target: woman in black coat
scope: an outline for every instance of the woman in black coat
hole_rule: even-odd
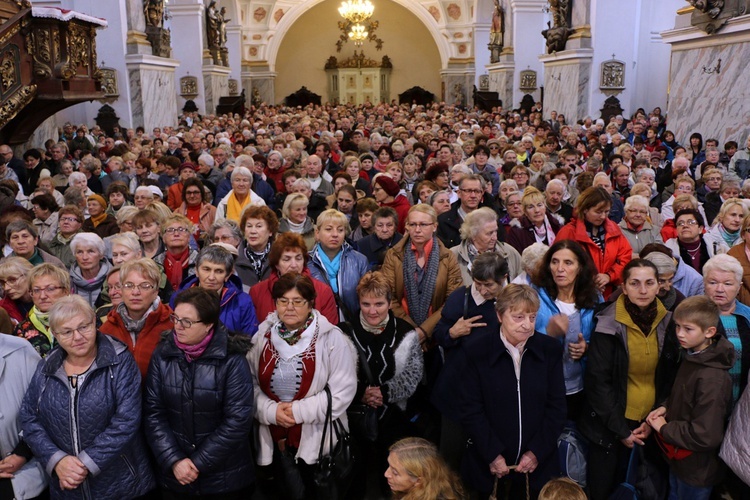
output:
[[[536,498],[544,484],[558,474],[557,439],[562,431],[566,415],[565,389],[562,362],[562,346],[558,340],[534,331],[535,319],[540,303],[536,292],[527,285],[509,284],[498,296],[496,310],[500,326],[500,335],[469,336],[459,347],[454,359],[461,367],[461,375],[464,389],[460,399],[460,420],[469,439],[462,465],[462,474],[465,482],[475,493],[477,498],[487,497],[492,490],[495,478],[499,478],[501,483],[510,482],[509,499],[524,498],[526,494],[525,472],[529,474],[531,498]],[[501,484],[497,491],[506,491],[506,485]],[[515,471],[508,469],[515,464]]]
[[[158,465],[158,478],[165,499],[218,498],[231,500],[250,498],[254,485],[254,473],[250,444],[253,416],[253,388],[251,374],[245,356],[250,343],[243,338],[231,336],[219,321],[220,306],[217,295],[198,286],[177,294],[173,317],[174,331],[163,340],[154,352],[147,376],[144,415],[146,435]]]

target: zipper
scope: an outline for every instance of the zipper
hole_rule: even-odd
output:
[[[522,405],[520,383],[520,375],[522,360],[525,353],[525,349],[521,355],[519,363],[519,375],[516,376],[517,380],[517,393],[518,415],[519,432],[517,457],[515,463],[518,464],[520,460],[522,448],[522,437],[523,433],[522,414]]]
[[[73,396],[71,399],[71,409],[73,418],[72,429],[73,445],[77,455],[81,453],[79,422],[79,406],[78,404],[79,396],[82,390],[84,382],[88,378],[89,374],[87,373],[77,377],[76,386],[73,390]],[[91,498],[91,494],[88,481],[88,474],[81,485],[84,499]]]

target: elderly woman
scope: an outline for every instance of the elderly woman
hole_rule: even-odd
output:
[[[267,317],[252,340],[253,344],[248,359],[253,376],[255,408],[255,417],[259,425],[255,428],[257,448],[256,463],[261,466],[273,465],[284,456],[287,461],[294,461],[300,470],[305,489],[305,498],[316,498],[312,467],[318,462],[319,453],[330,453],[328,439],[322,441],[327,411],[327,407],[331,407],[331,419],[340,419],[346,427],[346,410],[354,398],[357,388],[357,355],[351,341],[316,309],[316,290],[310,277],[291,272],[280,277],[272,287],[272,298],[276,304],[277,312]],[[278,492],[286,492],[286,486],[281,475],[276,474]]]
[[[437,191],[432,194],[429,198],[428,202],[437,212],[438,216],[443,213],[450,211],[451,207],[451,193],[447,191]]]
[[[38,180],[36,192],[41,193],[52,195],[58,206],[64,206],[64,197],[62,193],[55,188],[54,182],[51,177],[43,177]]]
[[[24,439],[50,477],[51,498],[132,498],[146,494],[155,486],[144,442],[140,432],[141,414],[140,376],[133,357],[122,343],[97,332],[94,310],[79,295],[59,299],[48,312],[50,329],[59,345],[38,367],[26,393],[20,415]]]
[[[231,253],[219,244],[213,244],[206,247],[200,252],[196,265],[196,275],[188,278],[183,282],[179,291],[195,287],[199,287],[217,293],[220,298],[220,321],[231,332],[252,336],[257,330],[258,321],[253,303],[249,295],[243,292],[242,283],[238,276],[234,274],[234,258]],[[170,307],[175,308],[175,295],[170,302]]]
[[[340,308],[340,312],[345,320],[353,322],[359,309],[356,297],[356,288],[359,281],[369,269],[369,264],[365,256],[355,250],[345,239],[351,231],[346,217],[335,209],[330,209],[325,211],[318,217],[315,232],[316,245],[310,253],[310,261],[309,265],[311,276],[329,285],[333,291]]]
[[[648,220],[657,231],[661,231],[664,224],[664,219],[660,211],[661,206],[660,202],[656,207],[653,202],[651,202],[649,208]],[[638,182],[630,189],[630,196],[640,195],[647,199],[648,199],[651,194],[651,189],[648,185]]]
[[[9,257],[0,261],[0,288],[2,286],[3,296],[0,300],[0,308],[4,309],[10,317],[14,325],[24,321],[34,305],[30,291],[28,279],[28,275],[34,266],[28,260],[21,257]]]
[[[399,185],[391,178],[387,174],[377,176],[373,184],[373,195],[375,199],[380,207],[388,207],[392,208],[397,212],[399,219],[398,232],[403,234],[405,221],[410,208],[409,201],[405,196],[401,195]]]
[[[252,190],[253,174],[245,167],[236,167],[231,174],[231,182],[232,188],[229,192],[218,204],[216,211],[216,220],[223,219],[230,219],[239,223],[241,218],[242,211],[249,205],[266,205],[265,201]]]
[[[68,181],[68,185],[71,187],[79,187],[84,189],[84,195],[87,196],[94,194],[88,186],[87,183],[87,179],[85,174],[81,172],[74,172],[69,175]]]
[[[685,299],[685,295],[678,290],[674,285],[674,281],[677,270],[677,263],[673,258],[661,252],[656,251],[647,254],[643,258],[651,262],[657,267],[658,275],[659,290],[657,296],[668,311],[673,312],[677,305]]]
[[[193,229],[192,223],[184,216],[175,214],[165,219],[161,226],[161,232],[165,248],[164,252],[154,257],[154,261],[163,267],[168,280],[175,290],[179,289],[181,282],[187,278],[194,275],[198,252],[190,248],[189,242]]]
[[[630,244],[632,250],[633,258],[637,257],[643,247],[651,243],[664,243],[658,230],[649,220],[649,208],[648,199],[639,195],[632,195],[632,191],[630,196],[625,200],[625,216],[618,225]]]
[[[411,323],[416,329],[425,350],[440,316],[442,308],[448,296],[462,284],[461,270],[454,253],[444,247],[436,236],[437,216],[433,208],[423,203],[410,208],[406,223],[407,235],[387,253],[382,270],[389,282],[392,293],[392,308],[395,315]]]
[[[198,178],[189,178],[183,182],[183,187],[182,191],[184,202],[174,212],[187,217],[196,229],[194,236],[197,242],[202,242],[212,223],[214,222],[216,214],[216,208],[208,202],[208,196],[203,184]]]
[[[352,432],[362,448],[363,460],[358,463],[359,476],[355,473],[354,487],[350,494],[353,498],[365,493],[368,468],[382,469],[387,467],[388,445],[407,434],[409,426],[409,418],[405,412],[408,400],[415,392],[423,374],[423,357],[417,333],[409,323],[397,317],[390,311],[391,291],[387,281],[381,272],[371,272],[362,278],[357,287],[360,310],[359,318],[351,324],[349,334],[359,354],[358,382],[353,407],[360,413],[365,406],[377,413],[378,420],[377,435],[374,441],[368,439],[363,426],[356,426],[352,421]],[[382,484],[383,493],[387,493],[386,485]]]
[[[737,259],[728,255],[720,254],[710,259],[703,268],[705,295],[719,308],[720,320],[718,327],[718,334],[725,337],[733,344],[735,351],[735,362],[733,368],[729,371],[732,381],[733,395],[733,403],[737,402],[747,386],[750,367],[750,308],[737,299],[742,281],[742,266]]]
[[[397,213],[391,207],[384,207],[376,210],[372,215],[371,222],[374,230],[373,234],[368,235],[356,242],[356,249],[365,256],[369,264],[371,270],[379,270],[383,263],[387,251],[395,245],[402,239],[402,235],[396,232],[398,217]]]
[[[307,209],[309,204],[309,200],[303,193],[292,193],[286,197],[282,210],[282,217],[279,223],[278,233],[293,232],[302,235],[309,250],[312,250],[315,244],[315,229],[312,219],[308,216]]]
[[[224,243],[238,249],[242,241],[242,233],[238,223],[229,219],[223,219],[213,223],[206,234],[206,244],[217,243]]]
[[[535,330],[559,339],[563,346],[563,369],[565,381],[568,420],[575,421],[579,418],[584,399],[584,387],[583,383],[584,365],[582,360],[586,353],[594,324],[594,311],[600,300],[598,292],[590,285],[596,272],[592,262],[582,247],[572,240],[560,240],[550,247],[533,279],[534,286],[540,298],[540,308],[536,318]]]
[[[526,248],[536,242],[542,243],[549,246],[553,244],[560,227],[557,217],[547,215],[545,196],[538,190],[532,186],[525,188],[521,201],[524,215],[519,219],[511,220],[508,235],[508,243],[520,254]]]
[[[132,225],[134,231],[138,237],[142,247],[144,257],[152,259],[158,255],[162,254],[166,251],[161,236],[160,227],[162,220],[161,216],[155,212],[150,210],[140,210],[133,218]]]
[[[532,284],[532,278],[540,268],[540,266],[549,247],[541,243],[534,243],[527,248],[526,247],[521,255],[521,267],[522,271],[515,279],[511,280],[512,283],[521,284]]]
[[[734,176],[726,175],[723,180],[718,191],[713,191],[707,194],[705,203],[703,207],[705,210],[706,220],[712,222],[714,221],[722,206],[726,201],[732,198],[739,198],[741,193],[741,180]]]
[[[622,269],[632,259],[632,250],[629,242],[615,222],[607,218],[612,204],[612,198],[605,188],[597,187],[590,187],[579,195],[577,202],[577,218],[561,228],[557,235],[557,239],[571,239],[577,242],[590,254],[598,272],[594,279],[594,285],[603,295],[606,300],[612,292],[621,282]]]
[[[122,302],[107,314],[107,320],[101,327],[101,332],[110,335],[125,343],[133,354],[143,377],[145,378],[151,356],[163,333],[172,329],[173,325],[170,315],[172,311],[159,297],[158,292],[161,273],[159,266],[150,259],[141,258],[124,263],[120,269],[120,282],[122,289]]]
[[[87,198],[87,206],[90,217],[84,221],[82,228],[83,232],[91,232],[97,234],[102,239],[119,232],[117,221],[114,216],[106,213],[107,204],[103,196],[94,193]]]
[[[94,308],[111,265],[105,256],[105,246],[103,240],[94,233],[83,232],[76,235],[71,242],[71,248],[76,260],[70,270],[71,282],[73,293],[83,297]]]
[[[460,231],[462,242],[458,245],[450,249],[455,256],[461,270],[462,279],[465,286],[470,286],[472,282],[471,269],[474,259],[485,252],[494,252],[503,257],[509,265],[509,280],[513,279],[522,271],[520,254],[509,244],[498,241],[497,234],[498,227],[497,214],[490,208],[484,207],[473,211],[465,216]]]
[[[535,320],[540,303],[536,293],[530,286],[510,284],[498,296],[495,308],[500,325],[499,334],[485,335],[475,341],[462,343],[456,352],[455,361],[459,367],[463,386],[458,404],[460,419],[468,438],[462,469],[464,481],[481,496],[487,496],[492,491],[494,479],[498,478],[504,486],[510,482],[510,498],[523,498],[528,484],[532,498],[536,497],[544,484],[558,474],[557,439],[562,430],[565,417],[565,387],[563,374],[562,349],[560,342],[548,336],[534,333]],[[524,473],[528,473],[529,484],[525,481]],[[511,474],[510,466],[515,466],[515,473]]]
[[[10,223],[7,227],[5,231],[6,240],[13,251],[11,255],[24,258],[34,265],[36,265],[46,262],[56,265],[66,270],[66,268],[62,261],[53,255],[45,251],[38,247],[39,239],[36,227],[31,223],[24,219],[17,219]]]
[[[372,193],[371,188],[371,184],[365,178],[360,176],[361,170],[361,161],[355,156],[349,156],[344,160],[343,167],[343,171],[351,176],[351,183],[355,188],[357,190],[363,192],[367,196],[371,196]]]
[[[107,258],[112,259],[112,240],[120,234],[127,232],[133,232],[134,228],[133,221],[136,215],[139,211],[135,206],[127,206],[121,208],[115,217],[118,225],[119,231],[111,236],[104,238],[106,252]]]
[[[738,300],[745,305],[750,306],[750,258],[748,257],[750,250],[750,214],[743,219],[740,233],[743,241],[730,248],[730,250],[726,253],[739,261],[743,269],[742,284],[738,296]]]
[[[268,278],[252,286],[249,292],[255,307],[257,316],[261,321],[276,310],[276,304],[271,298],[271,292],[275,283],[282,276],[290,272],[294,272],[311,277],[308,265],[310,257],[305,244],[300,235],[293,233],[281,233],[274,241],[269,252],[268,259],[270,273]],[[338,323],[339,315],[337,304],[331,287],[325,282],[312,278],[317,297],[316,302],[318,311],[333,324]]]
[[[159,466],[158,482],[170,498],[186,498],[203,495],[239,500],[249,498],[253,490],[254,476],[253,460],[248,435],[252,430],[253,414],[253,382],[246,359],[249,343],[244,339],[232,336],[220,320],[220,300],[213,291],[198,287],[180,292],[175,298],[174,329],[154,351],[145,385],[144,410],[144,427],[149,444]]]
[[[707,245],[713,248],[713,254],[727,253],[730,248],[742,242],[742,235],[740,231],[744,217],[748,215],[748,211],[742,200],[738,198],[730,198],[723,203],[715,220],[712,227],[702,236]]]
[[[238,257],[235,264],[236,270],[243,284],[247,289],[269,277],[271,270],[268,259],[272,242],[279,229],[279,222],[275,213],[266,206],[250,206],[243,212],[240,226],[245,234],[238,250]]]
[[[433,181],[423,180],[418,183],[414,189],[417,195],[417,199],[419,200],[419,203],[429,203],[429,200],[432,194],[436,192],[441,190]]]
[[[20,322],[13,331],[13,335],[24,338],[29,341],[39,355],[43,357],[47,356],[55,345],[53,336],[49,329],[49,312],[52,306],[60,299],[70,294],[70,277],[68,273],[57,266],[47,263],[32,268],[27,277],[31,296],[34,304],[24,321]]]
[[[507,234],[510,230],[512,222],[515,220],[519,220],[524,216],[522,198],[524,193],[520,192],[515,192],[509,193],[505,199],[505,207],[506,213],[498,219],[499,224],[503,224]]]
[[[634,446],[643,445],[651,430],[644,420],[656,404],[666,400],[676,373],[677,352],[669,347],[678,343],[667,335],[671,315],[657,298],[659,289],[658,270],[651,262],[641,259],[633,259],[622,270],[622,295],[597,314],[595,326],[588,349],[586,373],[584,377],[585,397],[584,409],[579,424],[579,429],[590,442],[587,477],[592,500],[607,499],[617,484],[623,480],[629,457]]]
[[[120,266],[126,262],[143,257],[143,252],[138,239],[134,233],[130,232],[120,233],[112,237],[111,243],[112,249],[112,257],[111,259],[113,266]],[[159,295],[163,301],[168,302],[172,296],[174,291],[162,269],[159,285]],[[98,305],[105,304],[110,298],[107,292],[108,287],[104,286]]]
[[[48,194],[40,194],[33,197],[31,201],[32,207],[35,216],[33,223],[37,229],[40,241],[45,245],[49,244],[54,239],[58,232],[59,216],[58,212],[59,208],[58,204],[52,196]]]
[[[120,266],[113,266],[110,270],[105,281],[105,286],[107,291],[106,296],[106,301],[101,300],[105,296],[104,289],[100,295],[100,301],[104,303],[95,310],[98,324],[102,324],[107,321],[107,316],[112,309],[117,307],[122,301],[122,287],[120,281]]]

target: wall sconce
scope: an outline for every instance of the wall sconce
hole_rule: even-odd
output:
[[[720,74],[721,66],[721,58],[719,58],[715,67],[710,68],[706,66],[702,66],[702,74]]]

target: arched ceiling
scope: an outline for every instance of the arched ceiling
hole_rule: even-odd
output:
[[[341,1],[339,0],[237,0],[240,11],[240,24],[242,28],[242,62],[256,65],[267,64],[270,70],[274,71],[278,49],[285,33],[307,9],[324,1]],[[473,58],[474,30],[476,19],[475,0],[394,0],[415,14],[426,27],[432,36],[439,50],[443,68],[446,68],[451,61],[464,62]],[[377,19],[377,0],[372,0],[376,8],[372,19]],[[488,23],[490,18],[479,21]],[[340,18],[331,21],[338,22]]]

